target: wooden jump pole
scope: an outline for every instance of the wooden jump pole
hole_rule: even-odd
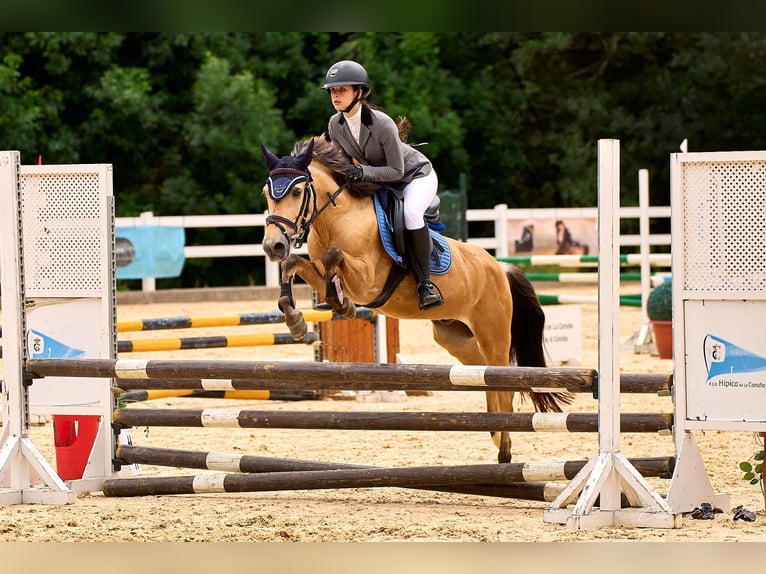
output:
[[[245,400],[266,400],[287,401],[316,400],[320,397],[318,391],[306,390],[297,390],[291,391],[279,390],[179,390],[139,390],[126,392],[120,395],[120,400],[127,403],[147,401],[166,398],[213,398]]]
[[[537,432],[598,432],[598,413],[532,413],[528,412],[496,413],[478,412],[474,413],[452,412],[347,412],[325,411],[298,412],[211,408],[207,409],[148,409],[128,408],[115,410],[112,419],[114,423],[129,427],[153,426],[174,427],[207,427],[369,430],[482,431]],[[672,432],[673,413],[623,413],[621,417],[622,431],[633,433],[658,432]]]
[[[163,448],[119,445],[116,453],[117,459],[123,464],[137,464],[191,468],[236,473],[297,472],[311,470],[331,470],[361,468],[375,468],[373,466],[257,456]],[[524,481],[515,483],[463,485],[456,487],[434,487],[425,489],[468,494],[550,502],[564,486],[552,481],[571,480],[582,467],[586,461],[565,461],[561,462],[526,463],[522,472]],[[671,478],[676,460],[673,456],[630,459],[645,477]]]
[[[249,473],[344,469],[353,468],[374,468],[374,465],[368,465],[236,454],[230,453],[129,445],[122,444],[117,446],[116,455],[122,464],[141,464],[199,469],[233,473],[238,472]],[[577,460],[558,462],[516,463],[523,464],[522,474],[525,482],[540,481],[571,480],[587,461]],[[630,459],[643,476],[649,477],[670,478],[674,470],[675,456],[662,456],[660,457],[642,457]]]
[[[143,381],[154,378],[231,379],[268,380],[270,385],[278,381],[301,382],[313,388],[319,388],[318,384],[331,384],[333,388],[344,388],[346,384],[361,381],[370,387],[388,387],[396,389],[418,388],[428,390],[498,390],[550,392],[579,391],[582,387],[592,389],[596,376],[595,369],[453,365],[336,363],[267,362],[243,361],[84,359],[31,359],[26,361],[27,372],[34,376],[91,377],[113,377]]]
[[[117,378],[115,381],[117,386],[124,390],[214,390],[221,391],[252,388],[267,389],[270,385],[274,388],[286,389],[297,388],[306,384],[302,381],[280,381],[249,379],[146,379],[142,380]],[[622,373],[621,378],[621,392],[641,394],[654,393],[660,396],[670,396],[672,388],[672,375],[660,374],[642,374]],[[344,389],[366,390],[370,389],[370,383],[359,381],[346,381],[343,385]],[[594,389],[587,387],[580,387],[577,392],[593,393]],[[381,384],[375,385],[380,389],[387,389]],[[329,384],[325,384],[320,388],[329,388]],[[390,385],[389,389],[394,391],[394,385]]]
[[[522,482],[530,475],[528,463],[508,463],[504,464],[483,464],[452,466],[389,468],[370,467],[289,471],[274,471],[262,473],[239,473],[169,477],[143,477],[104,480],[103,495],[110,497],[208,493],[359,488],[395,487],[408,488],[459,487],[467,485],[501,485]],[[551,476],[551,470],[537,469],[541,476]]]
[[[102,489],[105,496],[128,496],[236,492],[389,487],[416,488],[434,486],[457,486],[463,484],[519,482],[523,480],[523,463],[498,464],[494,463],[454,466],[391,468],[372,468],[286,472],[231,474],[123,479],[106,479]]]
[[[488,387],[499,390],[528,390],[548,381],[554,389],[563,384],[569,392],[592,392],[596,390],[596,370],[576,368],[555,369],[531,367],[482,367],[404,364],[309,363],[289,362],[204,361],[177,360],[173,361],[150,360],[29,359],[26,363],[26,372],[34,376],[57,376],[114,377],[122,390],[200,389],[215,390],[295,389],[309,385],[315,389],[326,389],[395,390],[403,388],[422,390],[484,390]],[[620,392],[670,394],[672,387],[672,375],[622,373],[620,377]]]

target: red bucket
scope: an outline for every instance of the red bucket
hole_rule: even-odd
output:
[[[90,415],[67,416],[52,415],[53,423],[57,473],[62,480],[74,480],[82,478],[96,439],[100,424],[100,416]]]

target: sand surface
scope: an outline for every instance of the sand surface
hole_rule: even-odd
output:
[[[398,488],[352,489],[108,498],[97,492],[82,494],[72,506],[19,505],[0,508],[0,541],[183,542],[266,542],[289,541],[328,542],[417,541],[523,542],[628,541],[766,541],[764,500],[759,489],[744,482],[737,465],[757,448],[753,433],[708,432],[695,435],[715,492],[729,493],[732,507],[743,505],[756,513],[756,522],[733,521],[730,513],[717,514],[714,520],[695,520],[685,515],[682,529],[612,527],[579,530],[542,521],[546,503]],[[385,466],[413,466],[494,463],[497,452],[487,433],[211,428],[150,428],[132,428],[132,442],[141,445]],[[408,396],[401,402],[368,402],[331,400],[294,402],[175,398],[150,401],[151,408],[239,408],[290,411],[403,411],[483,412],[485,405],[483,392],[435,392],[429,396]],[[599,452],[597,433],[537,433],[514,434],[514,462],[589,460]],[[118,305],[118,319],[273,311],[276,303],[256,301]],[[260,360],[314,360],[314,347],[305,345],[133,353],[130,358],[237,359]],[[453,364],[452,358],[432,342],[429,322],[414,320],[400,323],[401,352],[409,363]],[[622,434],[621,450],[628,457],[673,455],[672,437],[650,433]],[[622,372],[672,373],[672,361],[634,352],[628,343],[619,354]],[[597,306],[582,305],[583,347],[582,366],[597,367]],[[671,398],[649,395],[621,395],[622,412],[673,412]],[[621,341],[626,342],[642,327],[640,307],[622,307],[619,312]],[[284,331],[281,325],[186,330],[181,336]],[[51,423],[31,428],[30,435],[47,460],[55,462]],[[156,476],[202,474],[208,471],[142,466],[142,472]],[[537,291],[595,295],[594,287],[541,285]],[[571,412],[597,412],[597,404],[590,395],[578,395]],[[120,338],[169,337],[169,332],[121,334]],[[648,479],[658,492],[666,492],[669,480]],[[529,404],[519,404],[516,409],[530,410]]]

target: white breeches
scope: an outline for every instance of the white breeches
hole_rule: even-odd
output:
[[[424,213],[437,193],[438,187],[438,178],[435,170],[432,169],[431,173],[427,176],[416,178],[403,189],[405,228],[413,230],[422,228],[425,224],[424,217]]]

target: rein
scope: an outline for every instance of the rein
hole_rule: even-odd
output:
[[[306,223],[310,227],[316,219],[325,209],[331,205],[336,208],[335,200],[347,187],[351,180],[347,179],[334,193],[330,194],[328,192],[328,199],[322,207],[318,210],[316,210],[314,216]]]

